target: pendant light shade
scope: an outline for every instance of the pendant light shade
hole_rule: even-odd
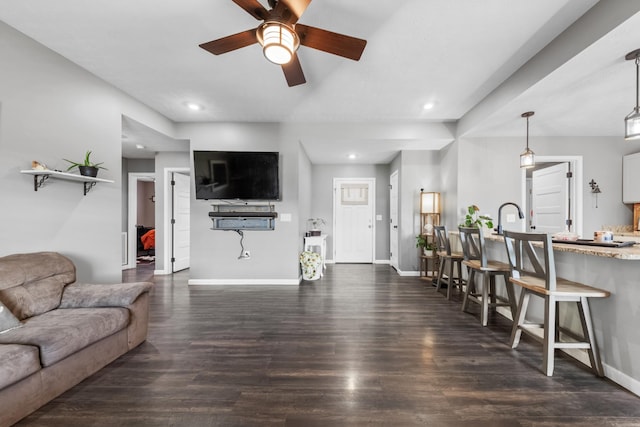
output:
[[[258,40],[263,47],[263,52],[266,58],[271,62],[280,65],[286,64],[290,62],[299,45],[299,39],[294,30],[287,25],[279,22],[269,21],[259,28],[257,32]]]
[[[640,48],[634,51],[629,53],[624,57],[628,60],[634,60],[636,67],[636,104],[633,110],[625,119],[625,139],[628,140],[640,139],[640,107],[639,103],[640,101],[639,97],[640,75]]]
[[[522,113],[521,117],[526,118],[527,127],[526,130],[526,148],[524,152],[520,156],[520,168],[530,168],[535,166],[535,155],[533,151],[529,147],[529,117],[535,115],[533,111]]]

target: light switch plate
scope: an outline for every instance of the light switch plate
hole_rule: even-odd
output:
[[[378,221],[382,221],[383,219],[382,215],[376,215],[376,220]]]
[[[292,215],[289,213],[283,213],[279,215],[281,223],[282,222],[291,222],[292,218]]]

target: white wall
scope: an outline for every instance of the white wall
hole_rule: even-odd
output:
[[[76,262],[78,279],[82,281],[121,281],[122,182],[121,171],[121,117],[123,113],[164,130],[171,131],[171,122],[62,57],[0,22],[0,55],[3,64],[0,68],[0,191],[5,205],[0,214],[0,255],[44,250],[61,252]],[[46,163],[49,168],[65,170],[68,164],[62,158],[82,159],[86,150],[92,150],[92,160],[104,162],[108,170],[100,172],[100,177],[115,180],[113,184],[102,183],[97,185],[84,197],[81,183],[50,179],[37,192],[33,191],[33,178],[19,173],[20,169],[30,169],[32,159]]]

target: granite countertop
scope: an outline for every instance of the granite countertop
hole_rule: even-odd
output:
[[[579,245],[568,243],[552,243],[553,247],[555,251],[564,252],[570,252],[580,254],[604,257],[613,258],[624,260],[640,260],[640,244],[636,244],[632,246],[619,248],[592,246]],[[503,236],[495,234],[487,234],[485,236],[485,240],[499,242],[504,242]],[[633,233],[624,233],[625,235],[636,236],[640,243],[640,232]],[[459,233],[456,229],[449,232],[457,236]]]

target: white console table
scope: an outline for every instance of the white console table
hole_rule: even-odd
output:
[[[326,268],[326,241],[327,235],[323,234],[319,236],[304,236],[304,251],[312,251],[313,247],[320,247],[320,253],[322,260],[322,267],[321,276]]]

